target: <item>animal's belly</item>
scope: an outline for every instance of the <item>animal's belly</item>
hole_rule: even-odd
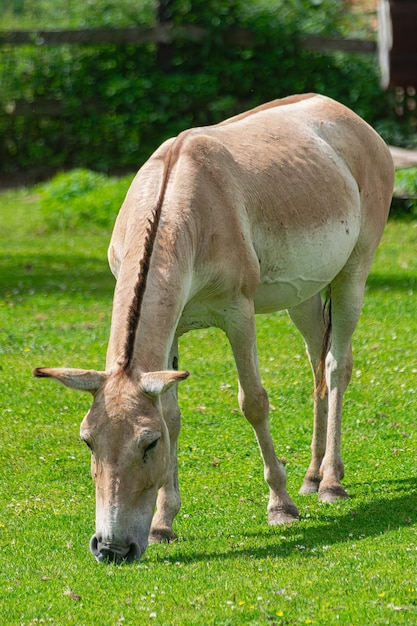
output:
[[[265,282],[260,285],[255,298],[255,313],[268,313],[293,307],[301,302],[306,300],[322,289],[326,287],[329,281],[315,281],[303,278],[289,280],[280,279],[275,282]]]
[[[255,296],[255,309],[257,313],[263,313],[290,308],[306,300],[328,285],[343,268],[351,255],[356,243],[360,227],[360,216],[350,219],[348,224],[346,220],[330,221],[324,227],[312,232],[307,232],[297,237],[278,238],[275,242],[269,241],[258,249],[261,273],[260,278],[260,284]]]

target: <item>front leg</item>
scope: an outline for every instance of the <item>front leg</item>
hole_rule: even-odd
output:
[[[163,413],[168,428],[170,439],[170,459],[169,468],[165,482],[159,490],[157,500],[156,511],[152,521],[149,538],[150,543],[175,541],[177,537],[172,528],[173,522],[181,506],[178,477],[177,445],[180,428],[180,412],[178,404],[177,391],[177,384],[161,397]],[[178,357],[177,344],[175,341],[169,360],[169,365],[174,369],[178,369]]]
[[[171,542],[178,538],[172,527],[174,519],[178,512],[181,505],[178,481],[177,458],[177,442],[171,442],[171,449],[170,466],[166,481],[159,491],[157,501],[157,507],[152,521],[149,538],[149,543],[164,542]]]
[[[269,487],[268,522],[273,525],[291,522],[298,518],[298,510],[287,492],[285,470],[282,464],[277,458],[268,423],[269,405],[267,394],[261,383],[257,356],[256,341],[256,330],[253,306],[253,301],[242,299],[234,309],[233,318],[229,319],[226,330],[234,355],[239,377],[239,404],[244,415],[254,429],[264,463],[264,477]]]

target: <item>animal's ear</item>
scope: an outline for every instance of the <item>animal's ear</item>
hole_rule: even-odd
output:
[[[94,394],[103,385],[107,377],[106,373],[93,370],[87,370],[68,368],[37,368],[33,370],[33,374],[35,377],[46,378],[51,378],[56,380],[73,389],[88,391]]]
[[[142,392],[151,397],[157,397],[166,391],[175,384],[184,380],[189,376],[189,371],[172,371],[168,370],[166,371],[161,371],[146,373],[142,374],[140,381],[140,388]]]

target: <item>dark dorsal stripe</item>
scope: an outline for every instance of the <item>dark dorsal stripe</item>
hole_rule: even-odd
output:
[[[171,166],[171,158],[173,145],[172,143],[165,158],[163,175],[161,185],[159,197],[156,206],[148,220],[148,227],[146,233],[144,245],[144,251],[140,261],[137,281],[135,286],[133,299],[129,308],[128,315],[127,331],[122,368],[127,371],[130,368],[134,354],[135,340],[140,318],[142,304],[146,287],[152,253],[153,251],[159,224],[164,199]]]

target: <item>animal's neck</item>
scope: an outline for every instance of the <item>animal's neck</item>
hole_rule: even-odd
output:
[[[187,294],[185,282],[179,278],[177,268],[169,266],[160,272],[157,267],[153,267],[148,276],[146,289],[142,303],[138,326],[135,333],[129,359],[129,368],[133,370],[146,371],[156,371],[168,368],[168,358],[175,335],[179,319],[185,304]],[[126,267],[121,268],[116,286],[113,307],[112,320],[106,365],[107,369],[111,369],[126,362],[126,344],[128,340],[129,309],[135,289],[137,277],[137,269]]]

